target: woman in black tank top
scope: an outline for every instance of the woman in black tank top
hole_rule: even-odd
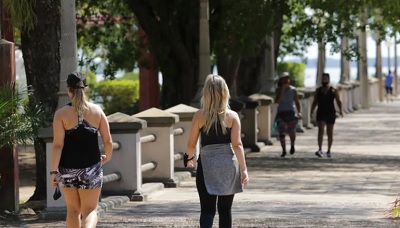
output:
[[[240,120],[238,114],[228,108],[229,96],[229,90],[223,78],[217,75],[208,75],[203,89],[202,104],[202,108],[196,112],[193,118],[188,145],[188,167],[194,167],[195,150],[200,134],[201,136],[201,145],[200,154],[197,160],[196,185],[200,200],[201,211],[200,218],[200,228],[212,228],[217,207],[219,216],[219,227],[232,227],[232,217],[231,210],[234,194],[244,191],[242,186],[248,183],[248,176],[240,130]]]
[[[334,100],[336,100],[340,115],[343,116],[342,105],[338,93],[336,89],[329,85],[330,77],[328,73],[324,73],[322,76],[322,86],[316,89],[314,94],[314,98],[311,109],[311,119],[313,114],[316,107],[318,106],[316,119],[318,124],[318,151],[315,152],[315,156],[322,157],[323,154],[322,149],[322,144],[324,132],[325,124],[327,128],[328,144],[328,148],[326,153],[327,157],[331,158],[331,148],[333,140],[333,130],[336,118],[336,111],[334,103]]]
[[[96,227],[97,221],[97,207],[102,185],[103,172],[102,165],[111,159],[112,153],[112,141],[108,122],[104,113],[100,107],[87,101],[84,90],[86,86],[85,76],[79,72],[69,74],[67,80],[68,94],[72,102],[56,111],[53,122],[53,137],[52,160],[50,175],[51,176],[50,183],[56,190],[57,196],[60,188],[65,199],[67,207],[66,227]],[[98,143],[98,136],[99,132],[104,145],[105,154],[101,156]]]

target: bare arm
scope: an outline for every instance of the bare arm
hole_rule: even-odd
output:
[[[233,150],[238,160],[241,171],[241,180],[242,184],[247,184],[249,178],[248,177],[247,166],[246,164],[244,151],[243,146],[241,139],[241,129],[240,120],[238,114],[234,112],[230,112],[232,113],[231,115],[233,118],[232,126],[231,131],[231,142]]]
[[[339,109],[339,112],[341,116],[343,116],[342,105],[342,103],[340,99],[339,95],[336,89],[334,89],[335,97],[336,102]]]
[[[59,164],[64,143],[65,132],[62,120],[62,115],[60,110],[57,110],[53,119],[53,139],[52,150],[51,167],[50,172],[55,172],[51,174],[50,184],[54,187],[58,186],[57,185],[57,179],[56,172],[57,174]]]
[[[275,92],[275,97],[274,102],[279,104],[282,100],[283,95],[284,91],[284,87],[278,87]]]
[[[318,98],[317,94],[318,90],[317,88],[316,91],[314,93],[313,97],[314,97],[311,108],[311,113],[309,114],[313,115],[315,109],[318,103]]]
[[[113,151],[112,144],[113,143],[111,135],[110,130],[109,124],[107,118],[104,113],[100,107],[98,107],[98,108],[101,113],[101,118],[99,127],[99,131],[103,142],[105,154],[105,158],[104,156],[102,156],[102,160],[103,164],[111,160]]]
[[[195,151],[199,136],[200,126],[201,111],[199,109],[194,115],[192,119],[192,123],[189,136],[187,147],[187,152],[189,160],[195,156]],[[194,167],[193,160],[188,161],[188,167]]]
[[[298,95],[297,90],[294,90],[294,100],[298,114],[299,119],[303,118],[302,117],[301,107]]]

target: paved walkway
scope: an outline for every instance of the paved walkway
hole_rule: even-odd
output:
[[[400,100],[390,103],[384,103],[376,105],[368,110],[360,110],[337,120],[334,136],[333,158],[317,158],[314,154],[316,148],[316,127],[298,135],[296,155],[280,158],[280,147],[278,142],[274,140],[274,145],[266,147],[259,153],[250,153],[247,157],[250,179],[250,183],[244,192],[235,196],[233,208],[234,227],[241,227],[400,227],[400,220],[387,219],[393,202],[400,194],[400,158],[399,154],[400,144]],[[193,178],[183,182],[181,187],[166,189],[153,193],[148,202],[130,202],[107,212],[100,220],[97,227],[198,227],[199,209],[199,202]],[[37,221],[32,223],[27,222],[20,227],[63,227],[63,222]],[[217,228],[218,215],[214,223]]]

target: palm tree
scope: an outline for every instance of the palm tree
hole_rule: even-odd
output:
[[[14,152],[17,144],[25,144],[29,142],[32,143],[37,135],[38,129],[43,126],[45,117],[44,112],[40,105],[29,105],[28,100],[31,95],[31,91],[16,87],[15,83],[11,83],[0,86],[0,118],[1,122],[0,127],[0,151],[1,149],[3,163],[0,167],[0,198],[1,202],[0,207],[1,210],[10,210],[15,211],[19,209],[18,205],[19,201],[15,191],[18,191],[18,185],[15,178],[18,178],[18,169],[16,172],[16,158]]]
[[[0,129],[0,147],[9,147],[15,144],[23,144],[32,143],[35,137],[37,137],[38,130],[44,125],[45,117],[44,111],[40,104],[33,106],[28,104],[28,98],[32,95],[32,91],[21,87],[16,87],[15,83],[10,83],[0,88],[0,118],[1,122]]]

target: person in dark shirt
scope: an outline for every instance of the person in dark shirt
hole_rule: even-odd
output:
[[[223,228],[228,227],[232,227],[232,218],[231,211],[234,195],[235,194],[243,191],[242,186],[247,184],[249,180],[241,137],[241,127],[239,117],[237,113],[229,109],[229,90],[224,79],[220,76],[216,75],[208,75],[203,90],[203,95],[201,101],[202,107],[194,115],[192,122],[188,144],[188,167],[194,167],[193,159],[195,155],[195,150],[200,134],[201,136],[201,146],[197,169],[196,180],[196,186],[199,194],[201,210],[200,219],[200,228],[212,228],[216,211],[218,207],[219,221],[219,227]]]
[[[342,104],[338,94],[337,90],[330,85],[330,75],[327,73],[323,73],[321,81],[322,86],[316,89],[314,95],[314,99],[311,108],[311,119],[313,114],[316,107],[318,106],[316,119],[318,124],[318,151],[314,154],[321,158],[323,154],[322,149],[322,145],[325,126],[327,127],[328,145],[328,149],[326,153],[327,157],[331,158],[331,148],[333,140],[333,131],[336,118],[336,111],[334,101],[335,99],[339,110],[339,115],[343,116],[342,108]]]
[[[68,94],[71,99],[71,103],[57,110],[54,117],[53,124],[53,135],[52,158],[50,175],[51,175],[50,183],[54,188],[60,187],[66,203],[67,208],[66,227],[96,227],[97,221],[97,209],[102,183],[103,172],[102,165],[109,161],[112,155],[112,140],[107,119],[103,111],[99,106],[87,101],[85,94],[86,80],[84,75],[79,72],[70,73],[66,81]],[[104,145],[105,155],[101,155],[98,143],[98,134],[100,133]]]

